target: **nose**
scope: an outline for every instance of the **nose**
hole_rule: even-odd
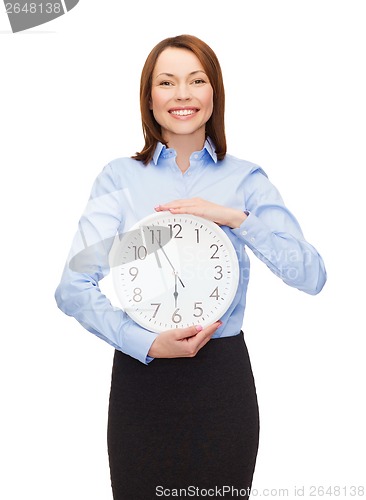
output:
[[[190,99],[191,99],[191,95],[189,87],[185,84],[181,84],[176,87],[176,93],[175,97],[177,101],[186,101]]]

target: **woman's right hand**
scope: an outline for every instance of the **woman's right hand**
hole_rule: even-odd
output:
[[[221,325],[222,321],[218,321],[204,328],[201,325],[184,328],[180,328],[164,331],[158,335],[152,344],[148,352],[148,356],[156,358],[194,357],[201,348],[210,340],[212,336]]]

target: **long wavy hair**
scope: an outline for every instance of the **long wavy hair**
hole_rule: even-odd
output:
[[[213,89],[213,112],[210,118],[206,124],[206,137],[209,136],[215,144],[216,152],[218,160],[222,160],[225,156],[227,148],[226,141],[224,120],[225,102],[225,96],[223,80],[221,69],[217,56],[207,44],[195,36],[185,34],[174,37],[167,38],[158,43],[152,50],[147,58],[142,71],[140,85],[140,105],[143,131],[145,142],[144,148],[131,158],[142,161],[145,165],[149,163],[153,156],[158,141],[168,146],[162,135],[161,127],[155,119],[150,106],[152,83],[152,76],[159,55],[167,48],[171,47],[184,49],[192,51],[196,56],[202,65]]]

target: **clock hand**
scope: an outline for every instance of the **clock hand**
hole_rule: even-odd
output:
[[[182,281],[175,269],[169,258],[166,253],[162,245],[158,241],[159,246],[166,258],[173,270],[180,282],[183,288],[185,286]]]
[[[179,275],[178,276],[178,272],[176,272],[177,277],[179,280],[183,288],[185,287],[185,286],[182,281]]]
[[[178,295],[177,286],[177,280],[178,276],[176,272],[175,275],[175,290],[173,294],[175,299],[175,308],[177,308]]]

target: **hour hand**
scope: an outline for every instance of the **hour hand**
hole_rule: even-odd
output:
[[[175,300],[175,308],[177,308],[178,296],[177,285],[177,281],[178,275],[177,277],[177,272],[174,273],[175,277],[175,287],[173,295]]]

